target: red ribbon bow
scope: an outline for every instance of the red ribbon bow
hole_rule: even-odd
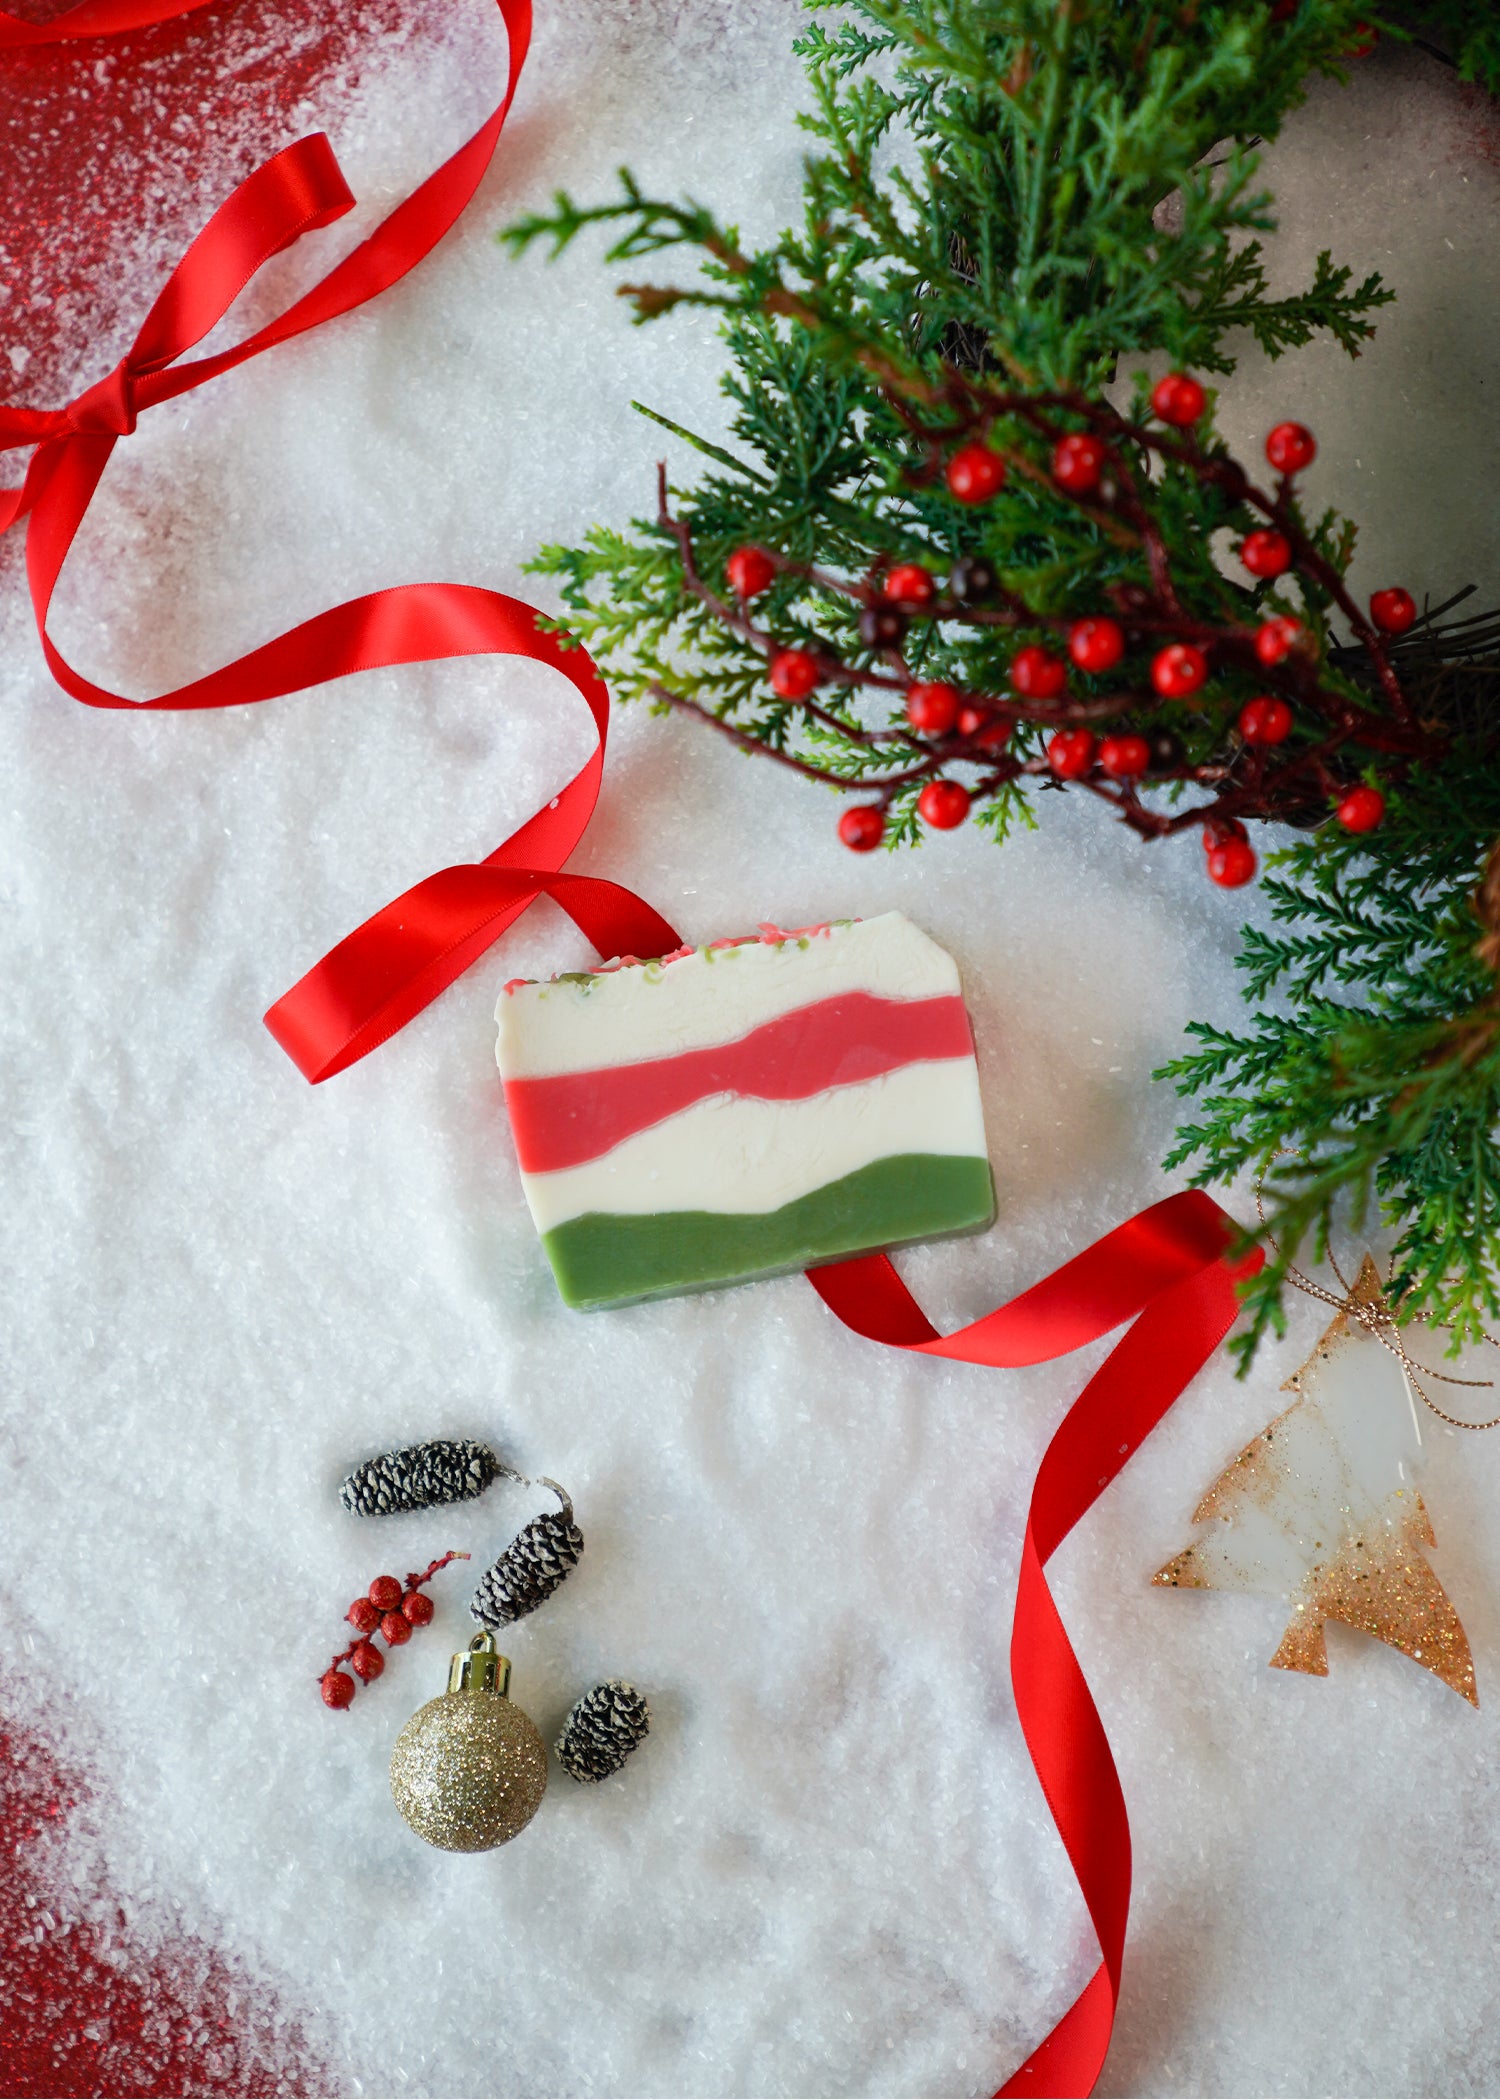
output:
[[[615,883],[560,872],[589,823],[599,793],[608,723],[608,694],[587,652],[543,630],[533,607],[499,592],[456,584],[406,585],[338,605],[215,672],[140,703],[87,681],[65,661],[46,629],[58,576],[116,443],[141,413],[370,300],[403,276],[443,238],[473,194],[498,143],[530,41],[530,0],[497,0],[509,37],[508,81],[502,103],[481,129],[301,299],[254,335],[212,356],[184,362],[267,261],[347,212],[354,201],[326,137],[318,133],[283,150],[243,181],[185,252],[122,363],[61,414],[0,409],[0,446],[36,445],[22,488],[0,493],[0,531],[29,513],[26,568],[45,659],[60,686],[85,705],[110,709],[196,710],[255,704],[367,669],[478,654],[524,655],[561,671],[591,711],[597,742],[593,755],[559,794],[482,862],[446,868],[408,890],[346,938],[270,1009],[266,1025],[310,1081],[321,1081],[368,1054],[466,970],[538,895],[551,895],[606,955],[638,945],[658,952],[677,943],[665,921]],[[91,0],[50,29],[74,36],[130,27],[185,11],[183,0]],[[0,43],[47,41],[30,27],[0,16]]]
[[[97,708],[208,709],[257,703],[371,668],[483,653],[522,655],[557,668],[589,707],[598,740],[590,759],[556,797],[482,862],[446,868],[414,886],[342,941],[269,1010],[267,1027],[315,1083],[369,1053],[451,983],[541,894],[558,901],[602,954],[661,953],[680,945],[675,931],[647,903],[615,883],[562,872],[598,801],[608,723],[608,693],[587,653],[542,630],[532,607],[494,591],[448,583],[400,587],[345,603],[178,690],[138,703],[94,685],[68,666],[46,632],[47,613],[60,571],[117,441],[135,430],[138,414],[377,296],[437,245],[474,193],[508,114],[530,38],[530,0],[497,0],[509,35],[508,86],[495,114],[341,263],[277,319],[228,351],[183,363],[267,260],[346,213],[353,201],[326,138],[317,134],[278,153],[240,185],[185,253],[123,361],[61,413],[0,407],[0,448],[35,446],[21,489],[0,492],[0,531],[27,515],[27,571],[41,642],[54,677],[75,699]],[[1236,1281],[1260,1266],[1258,1253],[1231,1262],[1235,1226],[1204,1194],[1174,1195],[1121,1226],[1020,1297],[952,1336],[939,1336],[884,1255],[811,1271],[812,1285],[849,1328],[885,1345],[996,1367],[1048,1361],[1133,1322],[1068,1413],[1040,1465],[1027,1524],[1010,1654],[1017,1709],[1040,1780],[1079,1881],[1101,1948],[1102,1964],[1084,1991],[1003,2092],[1070,2096],[1089,2093],[1105,2060],[1118,1996],[1130,1891],[1130,1843],[1125,1806],[1104,1730],[1044,1579],[1047,1560],[1220,1343],[1237,1312]],[[121,32],[188,12],[205,0],[88,0],[43,26],[0,13],[0,49]]]

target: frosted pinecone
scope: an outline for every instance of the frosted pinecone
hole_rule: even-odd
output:
[[[466,1440],[435,1440],[380,1455],[357,1467],[340,1486],[340,1501],[349,1512],[366,1516],[383,1515],[463,1502],[481,1495],[499,1474],[511,1472],[485,1443]]]
[[[471,1616],[482,1626],[491,1630],[521,1619],[537,1609],[556,1590],[582,1556],[585,1540],[573,1520],[573,1505],[562,1489],[551,1481],[543,1481],[561,1498],[562,1511],[541,1515],[523,1528],[479,1581],[470,1605]]]
[[[650,1713],[646,1700],[632,1685],[616,1679],[599,1684],[580,1698],[572,1708],[555,1746],[559,1762],[574,1780],[583,1783],[599,1782],[617,1772],[650,1731]]]

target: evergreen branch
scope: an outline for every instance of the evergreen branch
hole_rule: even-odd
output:
[[[682,440],[705,456],[728,468],[733,474],[766,484],[769,479],[757,469],[740,460],[724,448],[692,432],[664,414],[638,401],[632,400],[630,405],[635,411]]]
[[[1153,419],[1143,385],[1127,414],[1102,399],[1123,357],[1228,373],[1239,329],[1274,357],[1324,336],[1358,356],[1390,291],[1324,252],[1303,288],[1272,298],[1261,243],[1275,219],[1257,159],[1316,76],[1343,73],[1360,0],[1303,0],[1285,20],[1263,0],[847,0],[818,10],[797,44],[808,69],[804,209],[796,226],[755,247],[705,203],[647,196],[626,172],[616,201],[584,208],[565,195],[503,236],[518,257],[540,242],[555,256],[597,225],[613,264],[673,254],[673,281],[622,286],[641,322],[688,304],[721,317],[729,432],[720,444],[643,409],[696,453],[700,480],[631,525],[542,551],[533,566],[557,580],[572,637],[592,650],[619,697],[687,713],[808,780],[871,798],[889,846],[921,841],[930,786],[958,782],[996,843],[1036,820],[1039,787],[1061,788],[1048,749],[1057,731],[1143,742],[1149,769],[1116,778],[1094,744],[1076,786],[1145,838],[1196,830],[1243,873],[1247,822],[1270,815],[1310,830],[1272,861],[1268,923],[1245,932],[1240,969],[1253,1014],[1242,1031],[1198,1025],[1167,1075],[1191,1104],[1171,1160],[1206,1180],[1267,1168],[1276,1252],[1253,1290],[1243,1357],[1276,1325],[1287,1261],[1325,1236],[1340,1205],[1377,1206],[1394,1234],[1408,1300],[1468,1333],[1495,1306],[1500,1243],[1499,865],[1500,618],[1431,608],[1394,640],[1347,590],[1355,525],[1336,513],[1304,517],[1292,477],[1260,489],[1203,421],[1180,431]],[[1017,651],[1062,658],[1080,616],[1117,622],[1126,655],[1097,674],[1069,666],[1063,692],[1017,690]],[[1468,77],[1500,85],[1500,27],[1482,0],[1448,0],[1425,13]],[[1279,578],[1223,573],[1213,551],[1258,530],[1285,540],[1291,564]],[[955,452],[977,444],[1004,463],[1006,485],[981,505],[959,501],[947,483]],[[1154,684],[1156,654],[1174,641],[1206,652],[1212,677],[1185,705]],[[1382,828],[1358,835],[1323,820],[1356,789],[1378,783],[1388,800]],[[768,659],[794,648],[812,657],[819,685],[798,701],[771,690]],[[1102,478],[1081,492],[1064,485],[1057,446],[1082,437],[1103,448]],[[916,684],[952,687],[953,726],[921,729],[910,712]],[[1262,742],[1245,730],[1247,705],[1270,700],[1291,711],[1287,734]],[[728,583],[730,558],[756,551],[770,579],[742,600]],[[920,603],[890,602],[885,586],[899,564],[925,574]]]

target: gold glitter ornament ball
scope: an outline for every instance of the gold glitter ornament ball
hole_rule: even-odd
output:
[[[425,1704],[404,1727],[391,1753],[390,1780],[395,1805],[410,1828],[429,1844],[448,1851],[477,1852],[495,1848],[519,1835],[538,1810],[547,1787],[547,1751],[531,1718],[507,1697],[510,1662],[496,1652],[493,1636],[485,1634],[452,1659],[448,1691]]]

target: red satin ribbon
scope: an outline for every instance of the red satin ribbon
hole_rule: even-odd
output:
[[[167,21],[209,4],[209,0],[78,0],[78,3],[46,22],[34,23],[0,9],[0,49],[32,47],[104,35],[119,34]]]
[[[994,1367],[1016,1367],[1053,1359],[1096,1340],[1127,1320],[1134,1322],[1088,1383],[1055,1433],[1039,1466],[1028,1515],[1012,1631],[1011,1670],[1017,1712],[1041,1786],[1075,1872],[1101,1947],[1101,1966],[1057,2025],[1000,2091],[1002,2095],[1074,2096],[1090,2094],[1106,2059],[1118,1999],[1131,1885],[1131,1849],[1126,1807],[1104,1728],[1044,1577],[1045,1563],[1219,1346],[1238,1313],[1237,1281],[1258,1271],[1264,1257],[1256,1249],[1237,1263],[1228,1258],[1239,1228],[1205,1193],[1191,1190],[1169,1197],[1115,1229],[1021,1296],[951,1336],[939,1335],[884,1254],[810,1271],[808,1280],[844,1323],[872,1340],[925,1354]]]
[[[367,669],[478,654],[524,655],[560,670],[591,710],[597,742],[593,755],[559,794],[482,862],[444,869],[411,888],[347,937],[269,1010],[266,1025],[310,1081],[321,1081],[369,1053],[461,974],[541,893],[553,896],[607,954],[630,946],[621,929],[631,924],[647,944],[677,945],[662,921],[615,885],[559,874],[589,823],[599,793],[608,723],[608,695],[588,654],[540,630],[534,609],[499,592],[452,584],[413,585],[378,592],[333,608],[214,672],[159,697],[137,703],[86,680],[67,663],[47,633],[48,611],[60,572],[116,443],[135,428],[139,414],[364,303],[398,281],[442,239],[473,195],[499,141],[530,42],[531,0],[497,0],[508,34],[508,77],[502,103],[482,127],[317,285],[265,328],[217,355],[184,362],[266,261],[344,214],[354,202],[326,137],[314,134],[273,157],[238,187],[184,254],[121,364],[61,413],[0,408],[0,447],[35,445],[22,488],[0,493],[0,531],[27,515],[27,569],[34,612],[49,668],[66,691],[89,707],[196,710],[255,704]],[[0,46],[108,33],[184,12],[201,0],[88,0],[42,29],[0,14]]]
[[[277,155],[243,182],[186,252],[121,365],[60,414],[0,407],[0,448],[35,445],[22,489],[0,492],[0,530],[28,515],[28,580],[46,659],[58,683],[94,708],[206,709],[253,704],[370,668],[483,653],[526,656],[559,670],[589,707],[598,740],[592,756],[561,793],[482,862],[446,868],[413,887],[341,942],[267,1013],[267,1026],[309,1079],[318,1082],[370,1052],[451,983],[540,895],[552,896],[604,955],[675,949],[679,936],[651,907],[618,884],[562,872],[598,801],[608,721],[608,692],[586,653],[540,631],[533,608],[497,592],[449,583],[392,588],[336,607],[211,674],[140,704],[85,681],[58,653],[45,626],[57,579],[116,441],[134,429],[139,413],[377,296],[437,245],[472,196],[499,139],[530,40],[530,0],[497,0],[510,40],[505,97],[490,120],[318,285],[268,326],[219,355],[183,363],[267,259],[344,214],[353,202],[325,137],[307,138]],[[1234,1269],[1226,1256],[1236,1228],[1205,1195],[1172,1196],[1114,1231],[1022,1296],[951,1337],[939,1336],[884,1255],[811,1271],[811,1283],[847,1327],[883,1344],[995,1367],[1047,1361],[1133,1323],[1072,1407],[1041,1461],[1026,1528],[1010,1655],[1018,1717],[1101,1945],[1102,1963],[1083,1993],[1002,2092],[1074,2096],[1090,2092],[1105,2059],[1118,1996],[1130,1887],[1130,1845],[1125,1805],[1104,1731],[1044,1578],[1046,1561],[1219,1344],[1236,1314],[1235,1279],[1260,1265],[1255,1253]],[[0,49],[125,31],[191,11],[206,0],[86,0],[52,22],[36,26],[0,12]]]

